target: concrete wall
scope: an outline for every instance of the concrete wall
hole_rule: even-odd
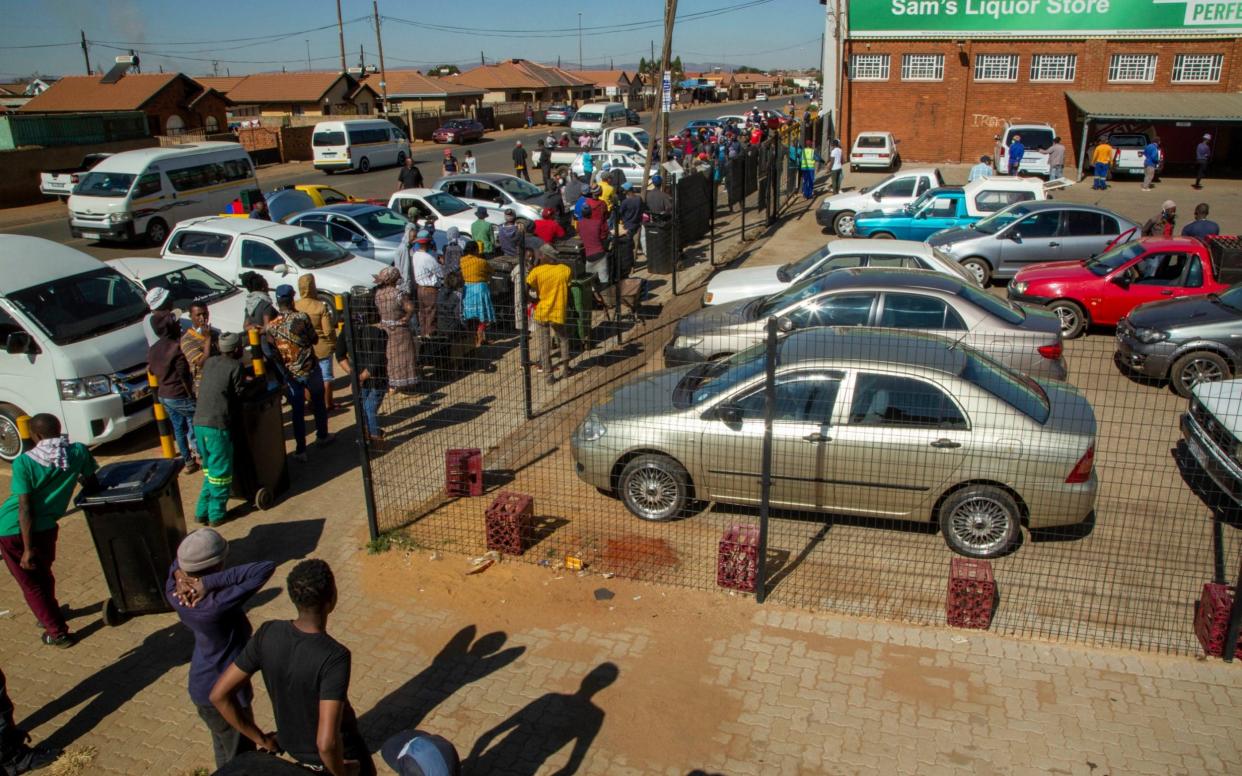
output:
[[[12,207],[42,202],[49,200],[39,190],[39,173],[46,170],[74,167],[80,163],[86,154],[100,152],[115,152],[155,146],[159,144],[155,138],[140,138],[131,140],[99,144],[66,146],[47,148],[28,148],[0,151],[0,169],[4,169],[4,175],[0,177],[0,207]]]

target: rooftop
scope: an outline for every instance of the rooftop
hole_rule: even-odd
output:
[[[483,95],[485,89],[450,78],[443,78],[424,75],[416,69],[407,70],[388,70],[386,76],[387,90],[389,98],[436,98],[441,99],[446,97]],[[368,84],[373,80],[378,81],[373,77],[368,79]]]
[[[577,87],[592,86],[593,82],[576,76],[563,69],[543,65],[522,59],[513,59],[502,62],[473,68],[459,75],[451,77],[451,82],[487,89],[542,89],[552,87]]]
[[[108,84],[102,83],[104,76],[98,75],[66,76],[56,81],[45,91],[31,99],[21,110],[25,112],[60,112],[138,110],[163,90],[179,79],[183,79],[193,85],[191,91],[197,93],[203,89],[202,85],[185,75],[178,73],[135,73],[126,75],[114,83]]]

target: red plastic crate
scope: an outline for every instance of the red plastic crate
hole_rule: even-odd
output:
[[[725,531],[718,545],[717,582],[718,586],[747,592],[754,592],[756,588],[758,551],[759,527],[754,525],[733,525]]]
[[[522,555],[528,546],[533,515],[533,496],[507,491],[501,491],[486,510],[485,517],[486,545],[488,550],[493,550],[513,555]]]
[[[959,557],[951,559],[949,580],[946,599],[946,619],[950,626],[967,628],[988,629],[994,613],[996,597],[996,585],[989,561]]]
[[[1203,587],[1200,601],[1195,614],[1194,631],[1207,655],[1222,657],[1230,612],[1234,599],[1235,587],[1216,583],[1206,583]],[[1235,649],[1235,657],[1242,658],[1242,642]]]
[[[481,450],[473,448],[467,449],[448,449],[445,455],[445,491],[448,496],[479,496],[483,494],[483,463]]]

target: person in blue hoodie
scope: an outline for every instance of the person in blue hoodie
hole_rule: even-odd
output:
[[[1143,152],[1144,164],[1144,174],[1142,190],[1147,191],[1153,189],[1153,183],[1157,169],[1159,165],[1161,153],[1159,145],[1160,141],[1159,137],[1154,136],[1145,147]]]
[[[1008,175],[1018,175],[1019,168],[1025,153],[1025,147],[1021,140],[1021,135],[1015,134],[1012,138],[1008,151]]]

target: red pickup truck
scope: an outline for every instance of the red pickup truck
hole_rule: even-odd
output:
[[[1113,246],[1101,254],[1086,260],[1034,264],[1019,270],[1008,286],[1008,296],[1013,301],[1044,305],[1059,315],[1065,339],[1081,336],[1090,324],[1115,326],[1120,319],[1140,304],[1172,298],[1222,292],[1235,283],[1242,282],[1242,240],[1235,236],[1214,236],[1202,240],[1195,238],[1145,238]]]

